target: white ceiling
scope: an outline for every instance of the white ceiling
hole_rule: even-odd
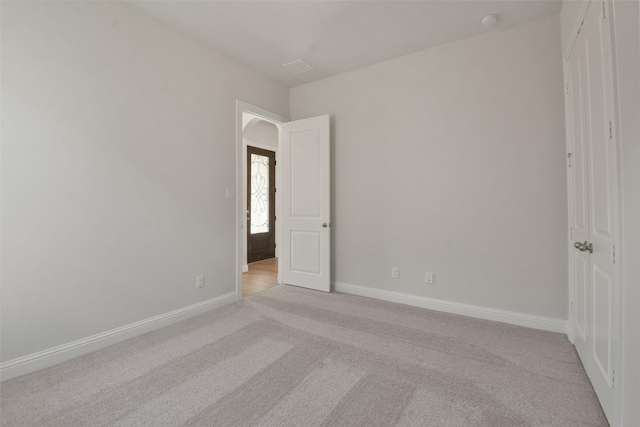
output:
[[[559,13],[561,6],[561,0],[443,1],[303,1],[191,1],[187,0],[153,1],[131,0],[135,6],[224,52],[255,69],[290,87],[305,83],[487,31],[481,24],[481,18],[493,12],[500,17],[496,30],[510,28],[524,22]],[[281,65],[297,59],[302,59],[315,68],[311,71],[296,76]]]

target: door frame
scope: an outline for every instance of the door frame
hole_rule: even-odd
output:
[[[246,162],[244,159],[246,153],[245,149],[246,145],[243,138],[243,123],[242,116],[243,112],[251,114],[275,125],[278,130],[278,149],[274,150],[276,153],[276,177],[281,176],[279,168],[281,163],[279,160],[280,150],[280,144],[281,124],[289,121],[289,119],[238,99],[236,99],[236,210],[236,264],[235,268],[236,272],[236,301],[242,300],[242,279],[244,254],[246,255],[247,248],[246,231],[246,198],[242,197],[243,193],[243,172],[246,166]],[[276,191],[276,212],[279,211],[280,203],[278,195]],[[279,228],[276,228],[276,242],[279,242]],[[280,276],[278,273],[278,282],[280,282]]]

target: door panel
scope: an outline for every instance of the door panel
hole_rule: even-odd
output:
[[[573,222],[572,226],[574,231],[586,237],[587,231],[588,215],[586,157],[586,143],[584,135],[582,89],[583,81],[582,77],[583,57],[582,52],[577,52],[572,56],[570,66],[570,83],[569,94],[571,98],[572,124],[571,128],[573,157],[572,167],[573,183]]]
[[[590,194],[591,234],[603,233],[603,236],[611,236],[611,229],[609,209],[610,204],[608,160],[608,118],[605,99],[602,48],[601,44],[600,29],[598,24],[600,20],[589,16],[590,20],[585,22],[584,30],[585,34],[585,63],[587,75],[586,81],[588,113],[586,116],[587,134],[589,138],[590,160]],[[597,7],[592,9],[592,13],[597,12]]]
[[[291,230],[291,271],[293,272],[320,275],[320,253],[322,248],[321,243],[321,233],[304,231],[297,231]],[[309,256],[310,253],[314,256]]]
[[[331,288],[330,277],[330,223],[329,116],[322,116],[282,124],[282,166],[283,188],[281,192],[282,204],[282,213],[279,218],[282,229],[282,246],[280,254],[280,267],[283,283],[329,292]]]
[[[593,332],[593,356],[595,364],[599,369],[599,373],[610,386],[611,360],[611,300],[612,280],[609,274],[594,264],[593,269],[593,323],[594,327]]]
[[[291,218],[320,218],[322,202],[321,198],[320,171],[320,165],[318,161],[320,157],[320,147],[321,141],[318,129],[307,129],[299,131],[292,131],[289,136],[292,143],[290,147],[291,187]]]
[[[570,195],[570,207],[571,211],[570,222],[572,242],[583,242],[588,240],[589,227],[587,157],[587,145],[584,127],[584,114],[585,108],[584,101],[584,49],[576,49],[570,59],[568,66],[568,84],[570,132],[569,148],[572,159],[569,170],[569,179],[572,185]],[[589,359],[589,346],[588,342],[589,328],[590,293],[589,276],[590,275],[588,253],[572,250],[570,254],[570,262],[573,267],[572,275],[573,279],[572,285],[574,298],[574,316],[575,332],[574,343],[586,369]]]
[[[587,355],[587,345],[588,320],[589,300],[589,287],[588,282],[589,274],[586,256],[582,254],[575,254],[574,258],[576,295],[576,310],[576,329],[577,335],[576,339],[580,341],[575,344],[579,353]]]

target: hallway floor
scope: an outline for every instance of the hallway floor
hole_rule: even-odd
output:
[[[273,287],[277,285],[278,263],[277,257],[265,260],[256,262],[249,264],[249,271],[242,274],[242,284],[243,298]]]

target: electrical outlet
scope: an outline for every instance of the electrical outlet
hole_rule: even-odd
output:
[[[428,284],[433,284],[434,279],[433,274],[432,272],[426,272],[425,275],[425,283]]]
[[[202,288],[204,287],[205,277],[204,275],[201,275],[196,277],[196,288]]]
[[[391,272],[391,277],[394,278],[399,278],[399,268],[397,267],[392,267]]]

